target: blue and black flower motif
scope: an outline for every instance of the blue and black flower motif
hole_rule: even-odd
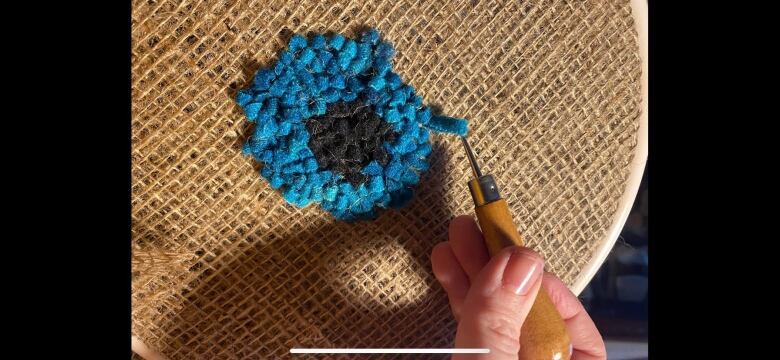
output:
[[[284,199],[301,208],[315,201],[339,219],[350,220],[375,217],[377,208],[401,207],[410,199],[421,175],[429,168],[428,157],[432,150],[429,138],[429,130],[465,135],[467,128],[467,120],[433,115],[411,86],[403,83],[400,76],[393,71],[391,61],[395,49],[390,44],[380,40],[379,32],[372,30],[365,33],[356,41],[337,34],[331,36],[315,35],[308,40],[301,35],[294,35],[274,66],[257,72],[251,87],[239,91],[236,98],[250,122],[256,122],[254,132],[244,146],[244,151],[263,163],[261,173],[275,189],[283,188]]]

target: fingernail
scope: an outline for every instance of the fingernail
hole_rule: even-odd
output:
[[[535,253],[527,249],[518,247],[513,250],[503,274],[502,284],[506,288],[518,295],[526,296],[541,275],[543,267],[543,260]]]

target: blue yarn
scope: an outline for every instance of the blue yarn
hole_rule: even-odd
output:
[[[396,51],[390,43],[382,41],[379,32],[373,29],[364,33],[357,39],[348,39],[338,33],[327,37],[316,33],[309,40],[298,34],[291,37],[286,50],[281,52],[277,64],[257,72],[250,87],[238,91],[236,101],[243,109],[248,121],[257,123],[253,134],[244,145],[243,152],[264,164],[260,173],[274,189],[281,189],[285,200],[296,206],[303,207],[315,201],[340,220],[373,219],[377,208],[396,208],[404,206],[413,196],[413,190],[429,167],[428,157],[432,150],[429,139],[430,131],[465,135],[468,130],[467,121],[463,119],[432,115],[429,107],[423,105],[422,98],[393,71],[391,60]],[[314,154],[308,146],[310,136],[305,125],[308,118],[325,114],[328,104],[352,101],[359,98],[368,105],[400,135],[391,144],[386,141],[383,145],[391,159],[384,167],[374,159],[362,169],[368,180],[356,186],[346,180],[343,175],[320,169]]]
[[[458,118],[454,118],[442,116],[434,116],[427,125],[430,129],[443,132],[453,133],[462,136],[466,135],[468,129],[467,124],[467,120]]]

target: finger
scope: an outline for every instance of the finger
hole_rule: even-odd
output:
[[[594,323],[579,300],[568,288],[563,282],[554,275],[549,273],[544,273],[542,285],[549,295],[565,322],[567,331],[572,341],[573,353],[572,360],[587,360],[606,359],[606,349],[602,338]]]
[[[449,241],[453,251],[458,261],[465,271],[472,283],[485,265],[490,259],[482,234],[473,218],[469,216],[458,216],[450,222],[449,229]]]
[[[432,252],[431,259],[433,271],[436,278],[447,293],[452,311],[456,320],[460,319],[460,310],[465,299],[470,285],[468,277],[455,256],[449,242],[442,242],[435,246]]]
[[[517,359],[521,328],[540,288],[543,269],[543,259],[530,249],[513,246],[502,250],[489,261],[472,283],[463,306],[455,342],[457,348],[490,348],[490,359]],[[459,355],[452,358],[456,360],[477,358]]]

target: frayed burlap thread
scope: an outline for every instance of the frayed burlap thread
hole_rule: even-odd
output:
[[[386,211],[374,222],[343,224],[315,205],[300,209],[289,204],[258,175],[259,165],[241,153],[241,146],[251,132],[235,99],[236,91],[249,85],[255,72],[274,61],[293,33],[340,33],[353,37],[368,28],[377,28],[395,46],[394,68],[427,102],[445,113],[470,119],[470,140],[485,170],[496,175],[528,244],[546,256],[548,269],[571,285],[605,238],[622,196],[638,137],[641,63],[628,1],[333,1],[133,1],[132,28],[132,150],[133,334],[170,359],[288,359],[290,347],[451,347],[455,326],[445,296],[431,273],[429,254],[435,244],[446,239],[447,221],[455,215],[474,213],[466,184],[471,175],[460,142],[448,136],[432,136],[431,169],[422,177],[415,197],[405,209]],[[399,354],[376,359],[404,358]]]

